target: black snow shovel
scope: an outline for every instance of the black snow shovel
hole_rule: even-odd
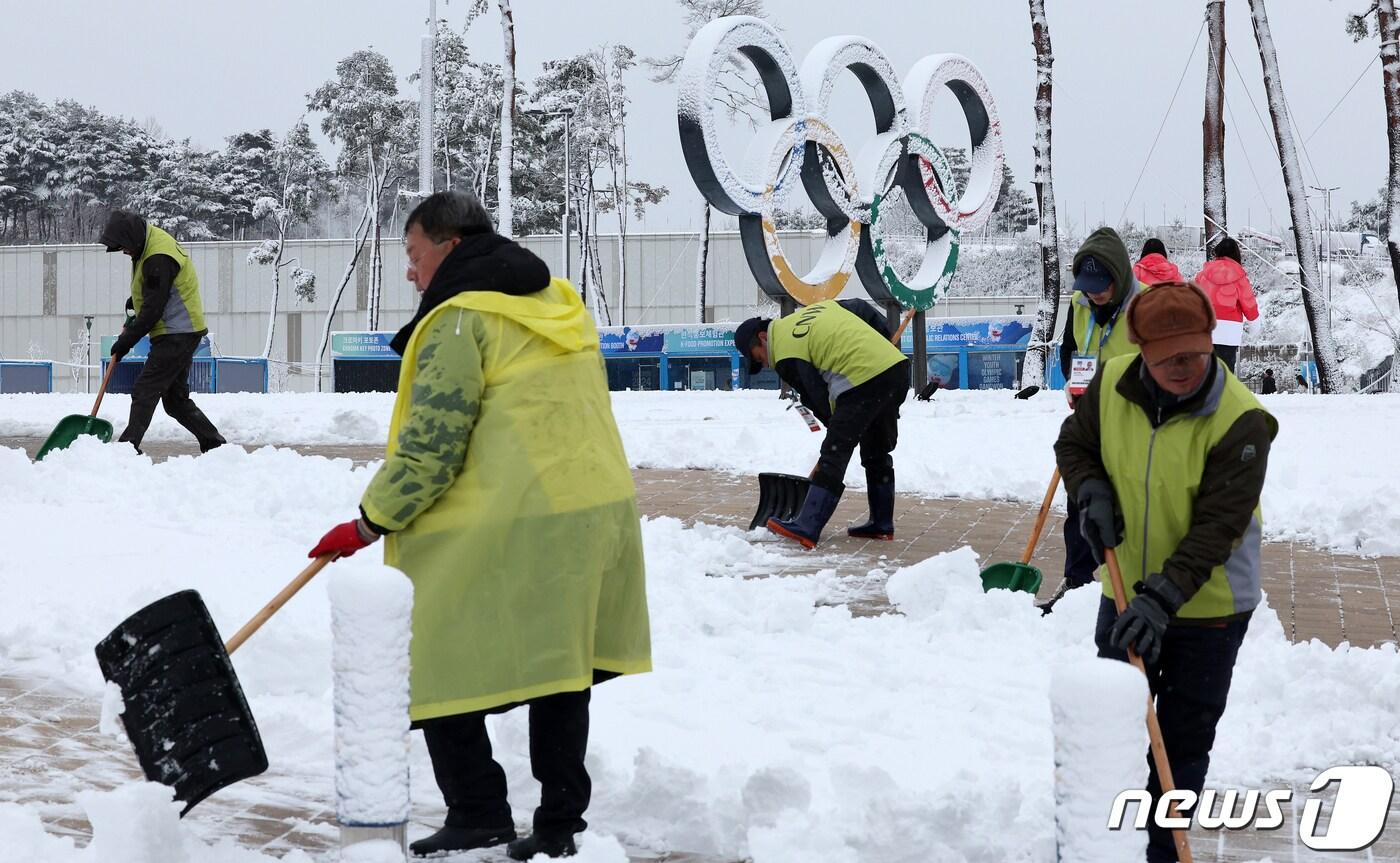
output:
[[[215,791],[266,771],[268,763],[258,730],[229,657],[249,637],[336,556],[318,557],[225,644],[197,591],[181,591],[159,599],[127,618],[94,648],[103,677],[119,686],[124,706],[121,719],[147,780],[171,786],[184,806],[181,817]]]
[[[789,520],[795,517],[800,512],[811,482],[808,477],[776,473],[759,473],[760,494],[758,508],[749,525],[749,531],[766,525],[770,518]]]

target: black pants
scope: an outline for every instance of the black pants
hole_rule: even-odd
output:
[[[1064,525],[1065,558],[1064,577],[1070,588],[1076,588],[1092,583],[1097,564],[1089,543],[1084,537],[1080,529],[1079,511],[1076,502],[1067,496],[1067,513]]]
[[[1225,363],[1231,372],[1234,371],[1239,349],[1240,346],[1215,344],[1214,347],[1215,354]]]
[[[164,334],[150,339],[150,353],[133,387],[129,421],[119,440],[130,443],[138,449],[153,417],[157,402],[162,404],[167,414],[195,436],[202,453],[227,442],[189,397],[188,377],[194,355],[204,333]]]
[[[534,815],[534,831],[555,834],[583,832],[587,825],[582,816],[591,799],[591,781],[584,764],[588,738],[590,689],[560,693],[529,701],[529,736],[532,773],[541,785],[541,802]],[[488,828],[513,824],[504,770],[494,759],[484,719],[497,709],[436,719],[421,723],[436,779],[448,809],[446,824],[453,827]]]
[[[856,446],[860,447],[861,461],[871,486],[893,481],[893,460],[890,454],[897,444],[899,409],[909,390],[910,363],[907,359],[838,397],[821,447],[818,464],[812,480],[814,484],[839,495],[844,488],[845,472]]]
[[[1156,710],[1176,788],[1202,792],[1217,725],[1225,710],[1237,654],[1248,627],[1248,619],[1215,626],[1169,625],[1158,661],[1147,666],[1149,687],[1156,700]],[[1113,600],[1102,596],[1095,634],[1098,656],[1126,661],[1126,654],[1108,645],[1108,634],[1117,616]],[[1164,863],[1178,859],[1171,831],[1159,828],[1149,820],[1148,863]],[[1155,803],[1162,790],[1149,752],[1149,780],[1147,788]],[[1191,810],[1182,807],[1181,814],[1189,815]]]

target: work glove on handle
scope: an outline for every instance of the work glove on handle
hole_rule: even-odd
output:
[[[1177,586],[1160,574],[1153,574],[1145,582],[1139,582],[1134,586],[1137,594],[1114,623],[1109,635],[1110,645],[1125,651],[1131,649],[1148,664],[1155,664],[1160,654],[1168,623],[1184,603],[1186,598]]]
[[[316,558],[330,554],[340,557],[348,557],[378,540],[379,535],[361,523],[361,519],[355,519],[336,526],[326,533],[307,557]]]
[[[1117,547],[1123,540],[1124,522],[1121,514],[1117,509],[1115,496],[1112,487],[1104,480],[1094,478],[1084,481],[1080,486],[1076,500],[1078,506],[1080,531],[1090,548],[1097,565],[1103,565],[1103,549]]]
[[[132,337],[131,331],[124,328],[121,334],[112,345],[111,354],[112,358],[116,361],[120,361],[132,348],[139,339],[139,337]]]

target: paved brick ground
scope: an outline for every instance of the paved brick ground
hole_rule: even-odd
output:
[[[39,807],[50,830],[84,840],[89,828],[72,796],[84,788],[109,788],[138,776],[132,756],[96,732],[99,703],[50,684],[36,684],[0,675],[0,800]],[[867,542],[845,538],[841,528],[864,518],[864,496],[853,492],[838,507],[830,537],[816,552],[794,555],[792,565],[775,574],[795,575],[827,568],[861,578],[850,603],[860,613],[879,614],[890,610],[880,582],[865,577],[871,569],[893,569],[969,543],[988,561],[1018,558],[1034,521],[1034,507],[1018,503],[964,500],[927,500],[902,495],[897,510],[897,541]],[[1397,639],[1395,604],[1400,604],[1400,558],[1354,558],[1296,545],[1270,543],[1264,549],[1265,588],[1293,640],[1317,638],[1333,646],[1345,640],[1362,647]],[[280,782],[259,778],[211,797],[188,820],[206,837],[234,838],[244,846],[278,852],[298,848],[314,853],[334,847],[336,839],[327,777],[282,777]],[[747,527],[756,499],[756,479],[707,472],[636,470],[641,510],[648,515]],[[1283,829],[1270,833],[1192,833],[1195,858],[1202,863],[1232,863],[1269,857],[1275,861],[1400,861],[1400,798],[1392,802],[1391,829],[1367,852],[1328,855],[1309,851],[1296,841],[1297,811],[1290,813]],[[1053,514],[1032,562],[1047,573],[1041,597],[1054,591],[1063,557],[1062,517]],[[381,448],[359,446],[297,446],[298,451],[350,459],[361,464],[380,457]],[[413,815],[415,837],[441,821],[439,802],[417,801]],[[156,458],[193,453],[191,445],[154,443],[146,449]],[[33,453],[42,441],[30,438],[0,438],[0,445],[21,446]],[[658,858],[675,863],[733,863],[685,855]],[[325,798],[309,799],[305,791],[327,785]],[[634,861],[658,860],[640,855]]]

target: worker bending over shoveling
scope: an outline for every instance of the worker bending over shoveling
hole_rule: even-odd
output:
[[[1130,648],[1144,660],[1176,789],[1202,790],[1218,722],[1225,711],[1235,661],[1253,611],[1260,602],[1261,493],[1277,422],[1213,352],[1214,315],[1209,298],[1194,285],[1168,281],[1140,293],[1124,313],[1129,335],[1142,354],[1117,356],[1102,365],[1064,425],[1054,450],[1070,497],[1079,502],[1081,533],[1101,564],[1105,548],[1117,548],[1127,605],[1121,616],[1116,612],[1111,579],[1099,574],[1104,587],[1094,634],[1099,656],[1124,660]],[[1178,860],[1170,830],[1149,825],[1148,863]],[[1151,759],[1148,789],[1155,801],[1162,789]]]
[[[801,512],[792,520],[768,519],[768,530],[814,549],[844,490],[844,475],[858,443],[866,475],[870,520],[846,530],[851,537],[893,540],[895,480],[891,453],[897,444],[899,409],[910,387],[910,362],[892,342],[885,320],[871,305],[859,300],[829,300],[815,303],[781,319],[749,318],[737,328],[734,344],[747,361],[750,376],[770,366],[828,428]]]

